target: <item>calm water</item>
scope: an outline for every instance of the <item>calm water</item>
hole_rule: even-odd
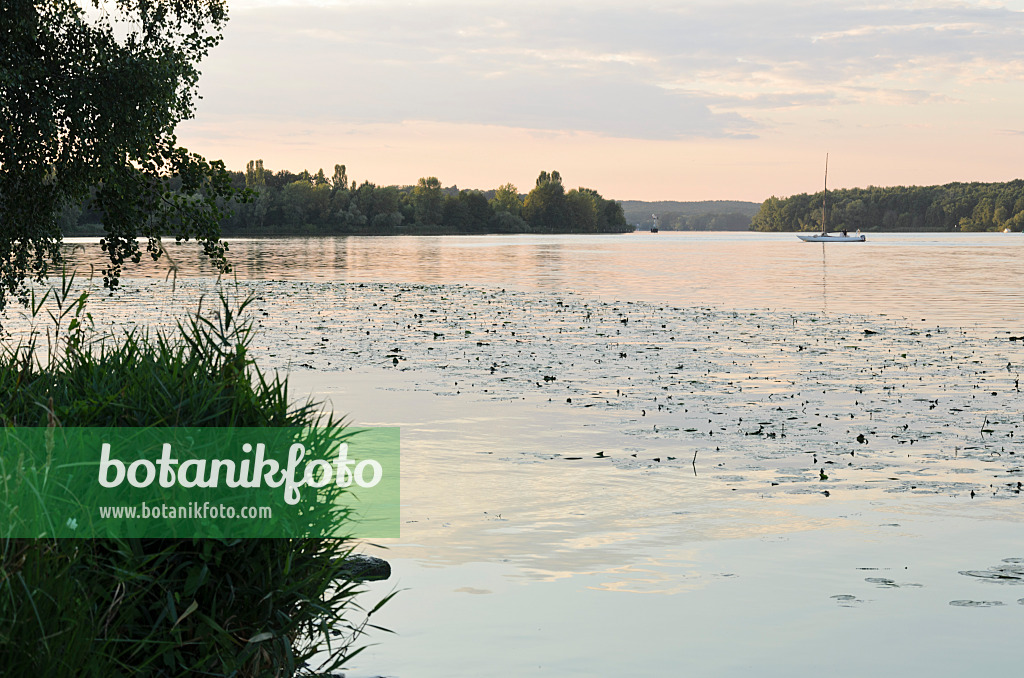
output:
[[[668,233],[600,236],[494,236],[303,238],[229,240],[236,276],[250,279],[430,282],[453,282],[535,290],[572,290],[606,299],[648,300],[679,305],[712,305],[725,308],[761,308],[876,313],[922,318],[945,325],[1023,326],[1024,317],[1024,237],[1019,234],[871,234],[867,243],[831,244],[799,243],[794,235],[737,232]],[[187,275],[207,270],[187,245],[178,257]],[[150,266],[135,274],[163,278],[167,269]]]
[[[231,242],[238,279],[253,293],[260,333],[254,353],[261,365],[290,371],[293,389],[326,400],[358,424],[401,425],[403,465],[402,538],[364,548],[393,562],[394,578],[371,586],[366,599],[403,589],[373,621],[394,630],[356,660],[348,676],[767,676],[959,675],[1008,671],[1017,666],[1020,624],[1024,618],[1024,516],[1016,483],[1024,480],[1019,345],[1006,335],[1024,335],[1021,235],[872,235],[866,244],[806,245],[790,234],[642,234],[615,236],[275,239]],[[173,290],[160,267],[129,273],[123,295],[95,300],[100,323],[161,323],[213,291],[215,282],[187,247],[173,249],[183,269]]]

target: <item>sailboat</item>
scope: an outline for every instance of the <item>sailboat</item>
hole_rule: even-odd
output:
[[[834,233],[828,233],[826,225],[827,177],[828,154],[826,154],[825,173],[824,194],[822,208],[822,232],[819,234],[798,234],[797,237],[804,242],[866,242],[865,236],[858,230],[856,235],[850,235],[845,231]]]

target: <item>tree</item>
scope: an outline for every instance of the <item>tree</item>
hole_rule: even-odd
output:
[[[599,204],[601,196],[591,189],[580,188],[569,191],[566,197],[567,214],[570,226],[574,232],[594,233],[599,231],[599,219],[601,215]]]
[[[440,181],[435,177],[421,177],[413,190],[412,199],[415,210],[415,217],[417,222],[427,225],[441,224],[443,215],[443,209],[442,202],[443,198]]]
[[[774,196],[772,196],[763,202],[758,213],[753,217],[750,230],[769,231],[778,231],[784,228],[782,221],[781,208],[782,201]]]
[[[294,232],[307,233],[316,233],[327,221],[331,212],[331,189],[325,184],[315,184],[308,180],[299,180],[285,186],[281,192],[281,201],[285,222]]]
[[[444,226],[447,231],[454,232],[464,233],[471,230],[471,219],[468,208],[465,202],[461,200],[459,195],[447,195],[443,197],[442,210],[442,218],[440,223]]]
[[[535,188],[527,195],[523,208],[523,218],[536,230],[541,232],[564,231],[568,229],[568,212],[565,193],[559,173],[555,171],[550,174],[543,170],[538,177]]]
[[[519,196],[517,187],[511,183],[507,183],[496,189],[494,197],[490,201],[491,208],[496,212],[507,212],[515,216],[521,215],[523,203]]]
[[[265,177],[265,173],[262,159],[253,161],[251,159],[247,165],[245,176],[245,187],[251,189],[260,189],[265,188],[266,184]]]
[[[336,190],[347,190],[348,183],[345,165],[336,164],[334,168],[334,172],[331,179],[331,187]]]
[[[474,190],[462,190],[459,195],[459,200],[465,207],[466,213],[468,217],[468,231],[482,232],[487,230],[490,218],[493,214],[488,201],[482,192]]]
[[[115,288],[124,261],[142,259],[137,237],[147,238],[147,249],[155,260],[161,255],[160,237],[195,238],[220,271],[227,271],[226,246],[219,240],[219,221],[225,214],[224,202],[237,194],[222,163],[208,161],[176,145],[174,126],[193,115],[199,61],[218,43],[227,17],[225,0],[177,0],[173,3],[148,0],[119,0],[113,12],[100,0],[83,0],[96,11],[85,12],[74,0],[12,0],[0,6],[0,184],[0,309],[13,293],[24,299],[27,278],[41,279],[61,262],[59,216],[65,206],[86,204],[101,213],[106,236],[101,242],[110,264],[103,270],[105,284]]]
[[[245,187],[250,193],[250,202],[239,210],[240,214],[235,214],[239,221],[249,227],[262,228],[268,209],[270,201],[266,184],[266,176],[262,159],[250,160],[247,166],[245,174]]]
[[[601,223],[603,232],[626,232],[632,230],[625,217],[622,204],[614,200],[603,200],[603,217]]]

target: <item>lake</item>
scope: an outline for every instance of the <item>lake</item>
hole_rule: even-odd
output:
[[[1016,667],[1024,598],[1020,365],[1024,318],[1024,239],[1018,234],[869,234],[866,244],[802,244],[791,234],[661,232],[606,236],[491,236],[229,240],[240,294],[255,293],[256,359],[265,367],[288,371],[294,393],[323,399],[357,425],[399,425],[402,430],[402,537],[361,548],[392,562],[393,578],[367,586],[366,606],[395,588],[401,591],[372,621],[393,630],[355,660],[347,676],[445,677],[493,675],[766,676],[959,675]],[[174,282],[161,264],[127,272],[123,293],[89,302],[100,326],[164,325],[215,289],[216,280],[189,245],[170,248],[180,268]],[[99,260],[77,253],[80,272]]]

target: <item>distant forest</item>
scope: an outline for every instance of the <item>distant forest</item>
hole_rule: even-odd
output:
[[[486,191],[444,187],[436,177],[423,177],[414,186],[383,186],[350,180],[345,165],[336,165],[332,174],[265,170],[260,159],[249,162],[245,172],[231,172],[234,185],[248,189],[250,202],[232,206],[233,214],[221,223],[224,236],[292,235],[350,235],[520,233],[616,233],[651,229],[656,214],[662,231],[752,230],[759,231],[821,231],[823,192],[770,198],[761,204],[741,201],[656,202],[608,200],[588,187],[566,190],[559,172],[541,172],[530,192],[523,194],[511,183]],[[872,187],[829,191],[826,206],[827,228],[832,231],[1024,231],[1024,179],[1002,183],[952,183],[940,186]],[[60,220],[64,235],[103,235],[103,215],[89,203],[65,208]]]
[[[368,181],[350,181],[345,165],[336,165],[333,174],[327,177],[322,169],[316,174],[266,170],[261,160],[249,162],[245,172],[232,172],[235,185],[249,190],[250,202],[234,206],[234,214],[221,223],[223,234],[239,236],[280,235],[542,233],[616,233],[634,230],[626,221],[620,204],[584,187],[566,191],[559,172],[541,172],[532,190],[522,196],[511,182],[488,192],[443,187],[437,177],[421,177],[415,186],[378,186]],[[103,215],[85,207],[65,211],[63,229],[66,235],[100,235]]]
[[[662,201],[653,202],[639,201],[621,201],[627,222],[636,226],[642,230],[648,230],[654,223],[653,215],[657,215],[660,230],[714,231],[727,230],[750,230],[752,217],[757,213],[761,204],[752,202],[715,200],[690,202]]]
[[[1024,231],[1024,179],[1002,183],[953,183],[940,186],[914,187],[874,187],[828,191],[825,216],[828,230],[913,232],[918,231]],[[762,231],[819,231],[822,227],[822,206],[824,191],[814,194],[802,194],[780,199],[774,196],[765,201],[753,219],[751,229]]]

